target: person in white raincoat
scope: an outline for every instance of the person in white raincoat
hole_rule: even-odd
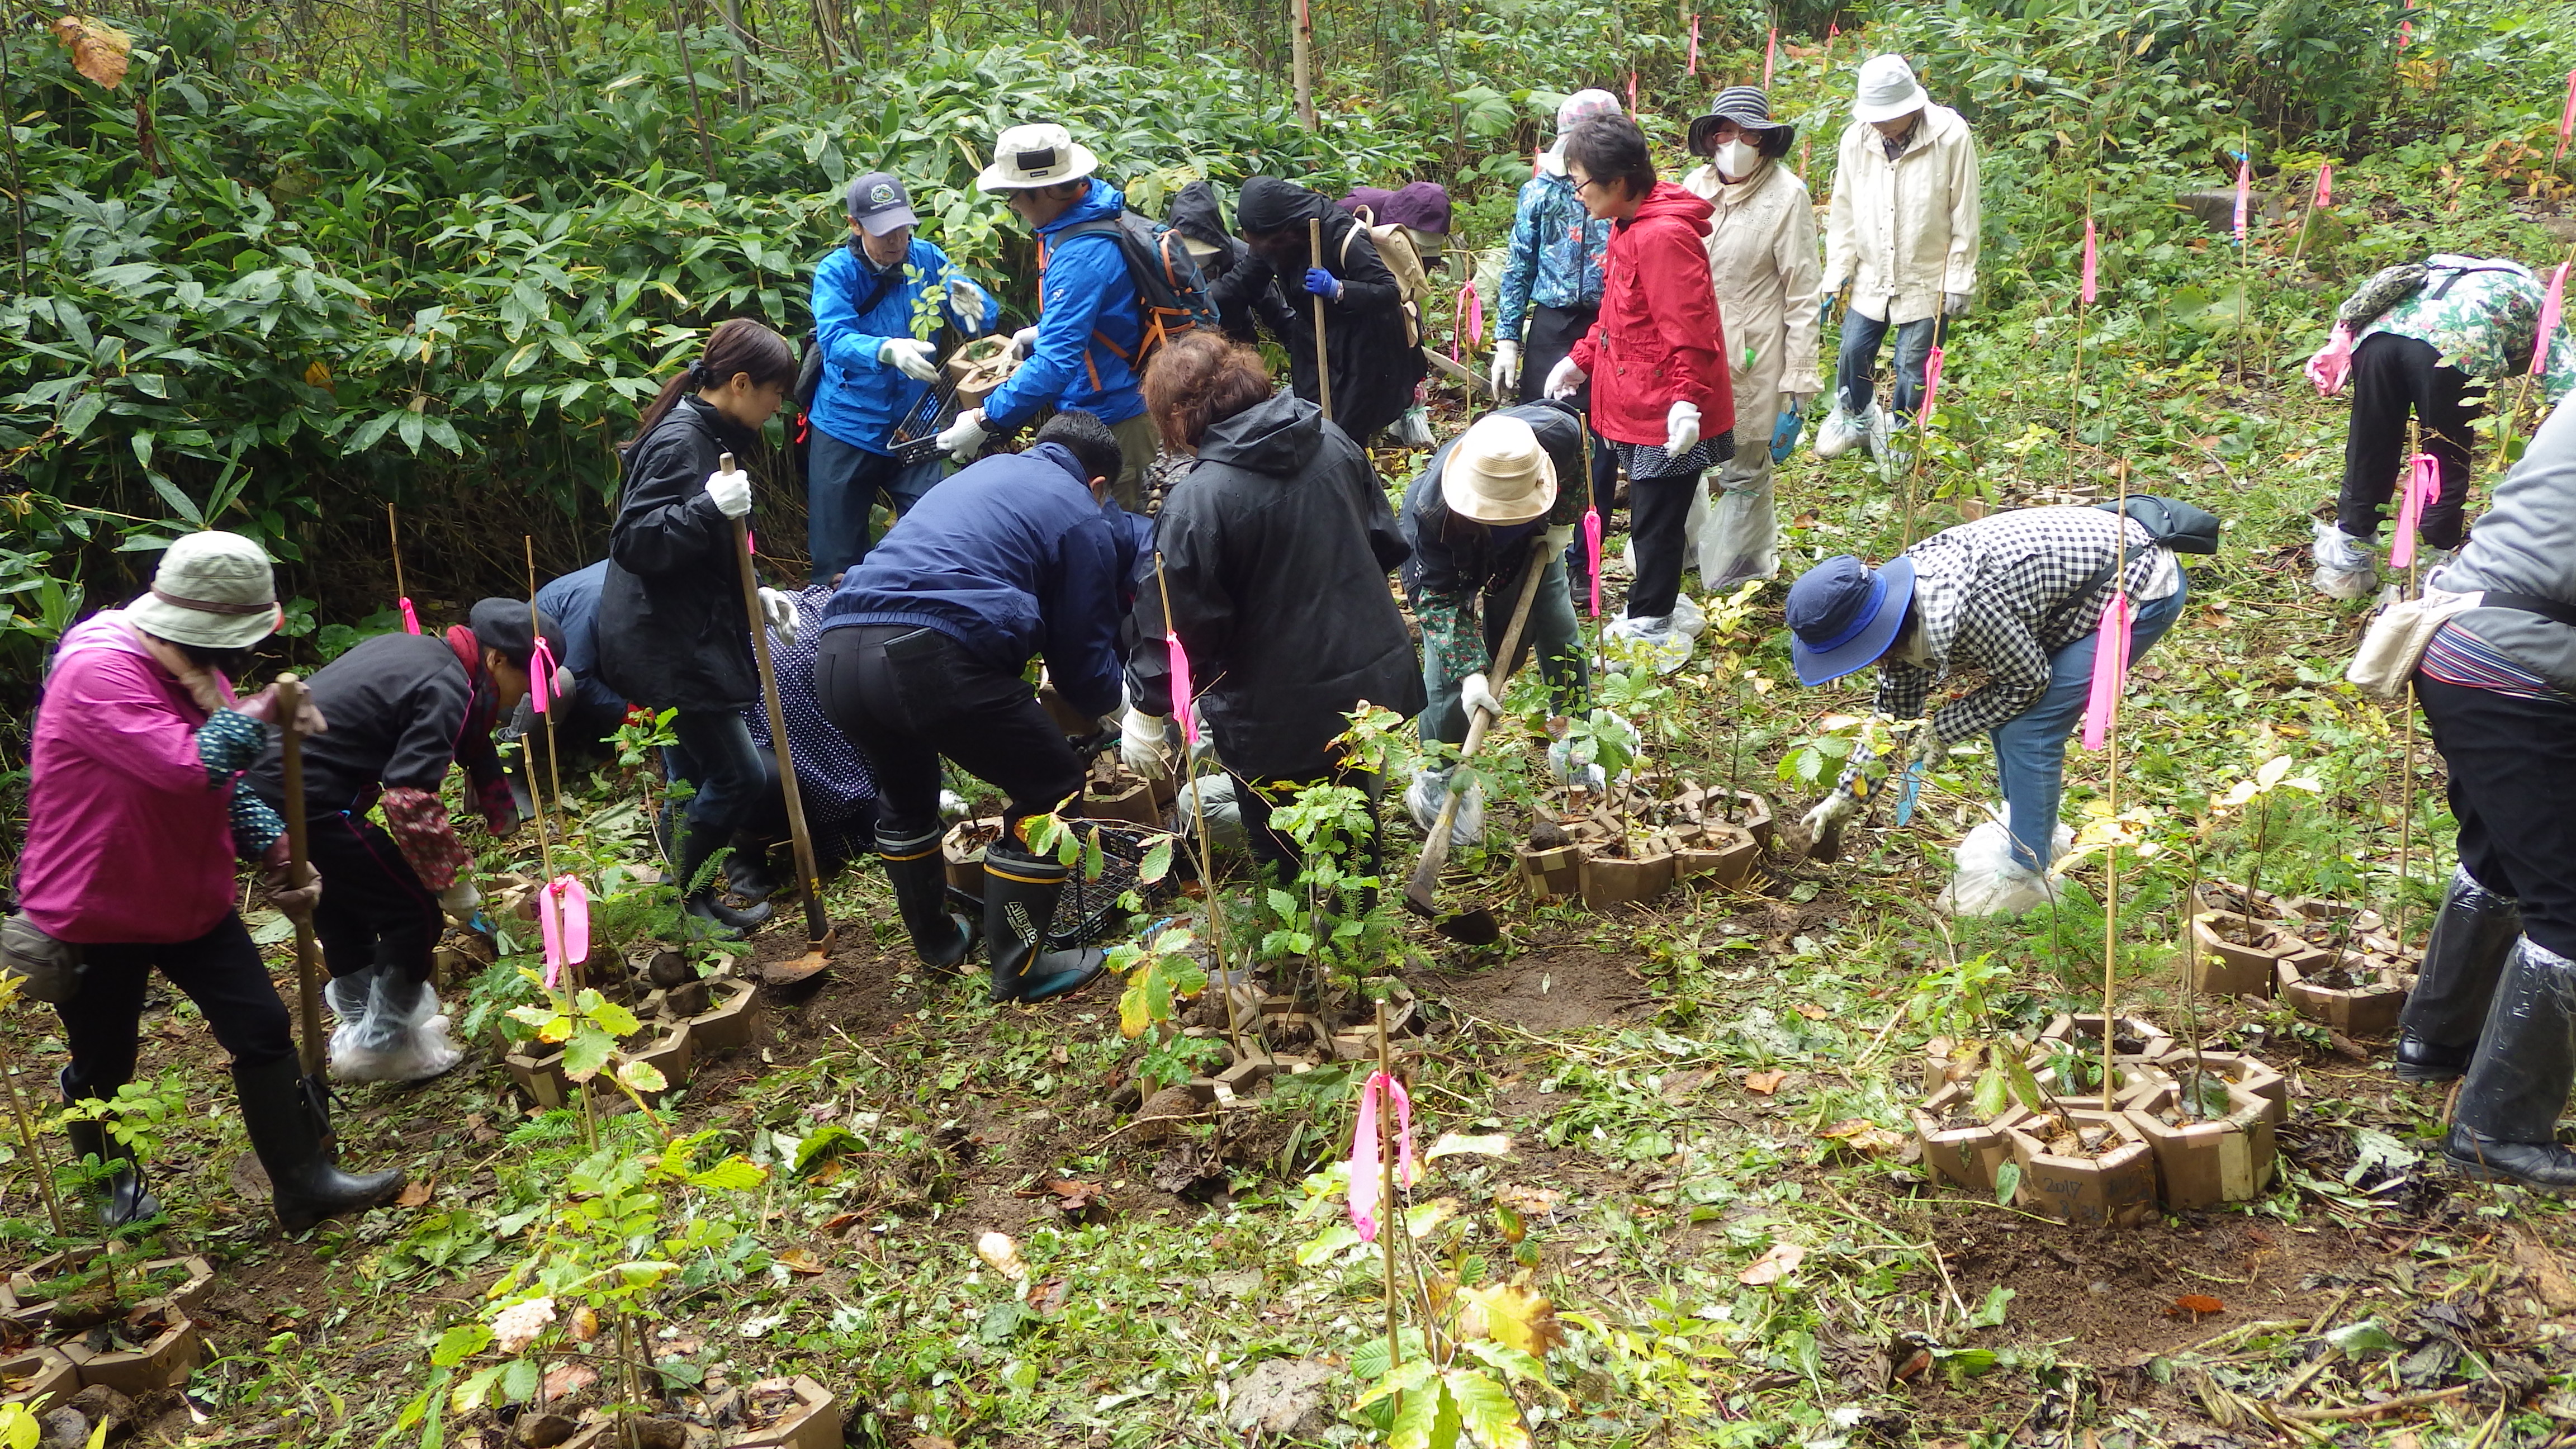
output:
[[[1932,104],[1902,56],[1881,54],[1861,68],[1851,124],[1841,138],[1828,220],[1823,289],[1829,299],[1849,288],[1840,348],[1835,409],[1820,429],[1815,449],[1818,458],[1835,458],[1866,439],[1873,453],[1884,455],[1890,420],[1873,402],[1872,372],[1889,327],[1896,329],[1894,409],[1901,424],[1920,408],[1928,357],[1941,325],[1967,311],[1975,288],[1980,224],[1978,159],[1967,124],[1954,110]]]
[[[1687,525],[1704,589],[1714,592],[1778,573],[1777,528],[1773,495],[1773,466],[1793,448],[1805,406],[1821,389],[1818,371],[1820,269],[1810,195],[1804,182],[1784,164],[1796,128],[1771,119],[1764,92],[1740,85],[1723,91],[1689,129],[1690,150],[1706,160],[1680,183],[1715,206],[1706,247],[1729,355],[1739,447],[1712,478],[1718,492],[1713,523],[1706,497],[1694,500]]]

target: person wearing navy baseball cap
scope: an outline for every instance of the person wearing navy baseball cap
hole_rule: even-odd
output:
[[[2144,522],[2095,508],[2051,507],[2013,510],[1942,531],[1875,569],[1850,555],[1827,559],[1797,579],[1785,603],[1793,666],[1802,684],[1822,685],[1876,663],[1879,673],[1873,706],[1888,746],[1856,749],[1835,788],[1804,820],[1815,856],[1833,857],[1842,831],[1878,793],[1890,768],[1900,762],[1911,780],[1947,756],[1949,745],[1983,732],[1992,740],[2005,802],[1959,846],[1957,874],[1935,904],[1954,915],[2019,914],[2052,898],[2044,871],[2072,842],[2058,822],[2065,743],[2086,706],[2101,616],[2114,592],[2124,590],[2133,608],[2130,658],[2142,655],[2179,618],[2188,589],[2173,550]],[[1935,710],[1928,708],[1932,686],[1954,672],[1983,672],[1983,684]]]

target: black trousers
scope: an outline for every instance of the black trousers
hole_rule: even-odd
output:
[[[1084,766],[1024,679],[973,659],[950,637],[927,628],[857,625],[828,630],[817,647],[816,690],[823,714],[845,733],[871,766],[879,791],[879,832],[887,839],[912,839],[937,828],[942,756],[1007,794],[1005,818],[1015,840],[1019,820],[1059,808],[1078,814]]]
[[[1321,782],[1360,788],[1367,798],[1367,833],[1357,842],[1358,856],[1354,869],[1363,874],[1382,876],[1384,867],[1378,811],[1383,780],[1374,770],[1320,768],[1301,777],[1255,781],[1237,780],[1236,797],[1249,848],[1257,863],[1271,867],[1280,883],[1292,882],[1302,867],[1303,857],[1294,839],[1272,822],[1275,807],[1292,803],[1298,790]]]
[[[2441,494],[2419,519],[2418,536],[2425,545],[2446,550],[2458,549],[2463,539],[2463,510],[2471,482],[2472,424],[2483,414],[2484,390],[2458,368],[2440,365],[2436,348],[2416,339],[2381,333],[2364,338],[2352,352],[2352,397],[2344,473],[2338,501],[2338,526],[2352,538],[2374,538],[2406,464],[2407,425],[2411,415],[2421,426],[2421,448],[2439,462]]]
[[[314,928],[331,976],[349,976],[382,965],[395,973],[398,980],[429,981],[442,928],[442,909],[384,829],[346,812],[312,816],[308,823],[308,855],[321,877],[323,892],[314,912]]]
[[[2448,798],[2457,821],[2459,862],[2482,886],[2521,903],[2525,935],[2554,953],[2576,959],[2576,705],[2523,698],[2431,680],[2418,673],[2414,684],[2449,774]]]
[[[289,1013],[239,915],[228,913],[214,929],[188,943],[85,944],[82,983],[72,999],[57,1006],[71,1060],[64,1077],[65,1093],[73,1100],[110,1097],[134,1076],[140,1019],[149,973],[156,968],[197,1006],[217,1040],[237,1066],[258,1066],[290,1056],[295,1050]]]
[[[1634,546],[1635,568],[1625,612],[1629,618],[1660,618],[1673,613],[1683,571],[1687,520],[1691,502],[1699,493],[1703,474],[1697,473],[1630,481],[1630,531]]]

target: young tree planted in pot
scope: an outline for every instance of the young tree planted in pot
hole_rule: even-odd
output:
[[[2210,805],[2214,816],[2251,807],[2252,829],[2249,846],[2245,912],[2246,946],[2257,945],[2256,903],[2260,898],[2260,884],[2269,851],[2277,842],[2274,832],[2275,812],[2283,807],[2274,798],[2284,788],[2317,794],[2323,786],[2312,775],[2290,775],[2294,763],[2288,755],[2276,755],[2263,762],[2250,777],[2238,780]]]

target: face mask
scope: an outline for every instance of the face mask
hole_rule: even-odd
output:
[[[1758,149],[1739,140],[1730,140],[1713,147],[1712,159],[1720,171],[1729,176],[1744,177],[1756,167],[1760,159]]]

